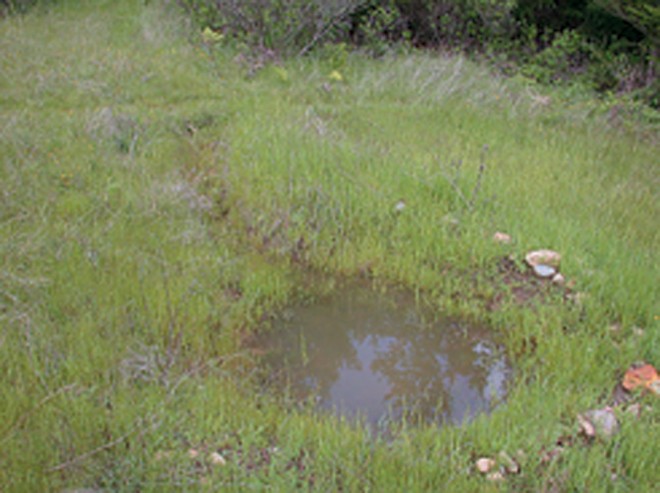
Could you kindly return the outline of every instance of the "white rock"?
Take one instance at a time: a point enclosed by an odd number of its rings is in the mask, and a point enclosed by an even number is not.
[[[558,252],[546,249],[531,251],[525,256],[525,260],[527,264],[531,267],[542,264],[552,267],[556,269],[559,267],[561,260],[561,256]]]
[[[188,457],[191,459],[196,459],[199,455],[199,451],[195,449],[192,448],[188,450]]]
[[[645,334],[645,330],[637,326],[633,326],[631,330],[632,330],[633,334],[638,337],[643,337]]]
[[[496,463],[494,459],[488,458],[481,458],[476,461],[475,465],[477,469],[480,473],[485,474],[495,467]]]
[[[595,427],[593,423],[587,418],[580,414],[577,417],[579,424],[581,432],[586,436],[590,438],[595,437],[596,433]]]
[[[209,462],[214,465],[219,466],[223,466],[227,464],[226,460],[221,454],[217,452],[214,452],[210,454],[209,458]]]
[[[606,407],[603,409],[590,410],[578,416],[578,420],[586,436],[592,437],[596,436],[600,438],[609,439],[619,432],[619,423],[612,409]]]
[[[533,270],[536,276],[545,279],[549,278],[554,277],[557,273],[555,268],[551,266],[543,264],[533,265]]]
[[[552,278],[552,283],[553,283],[560,286],[565,284],[565,280],[564,276],[560,273],[556,273]]]

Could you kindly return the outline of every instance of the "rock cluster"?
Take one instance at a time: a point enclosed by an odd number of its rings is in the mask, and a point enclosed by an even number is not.
[[[544,279],[552,279],[553,282],[557,284],[564,284],[564,278],[559,272],[559,268],[561,260],[561,255],[556,251],[545,249],[528,252],[524,259],[526,263],[533,271],[537,277]]]

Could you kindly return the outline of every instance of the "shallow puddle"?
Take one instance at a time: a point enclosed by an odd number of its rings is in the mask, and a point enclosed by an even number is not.
[[[481,412],[487,412],[504,399],[510,370],[502,353],[485,328],[467,325],[458,321],[431,317],[427,312],[418,308],[412,296],[400,293],[383,294],[363,287],[351,287],[340,291],[311,305],[289,309],[282,313],[272,328],[258,343],[264,354],[276,388],[287,388],[295,398],[313,398],[320,408],[332,410],[350,418],[361,416],[373,425],[386,418],[397,419],[405,414],[421,416],[426,419],[458,424]]]

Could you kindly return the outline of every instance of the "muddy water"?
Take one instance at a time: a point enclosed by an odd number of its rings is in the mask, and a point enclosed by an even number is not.
[[[351,418],[359,417],[374,425],[385,419],[398,419],[404,414],[420,416],[427,419],[458,424],[482,412],[487,412],[504,399],[510,370],[499,348],[490,338],[487,329],[467,325],[458,321],[434,317],[418,308],[412,296],[400,293],[383,295],[365,287],[351,287],[310,305],[286,310],[259,344],[266,353],[265,359],[276,388],[286,387],[295,398],[312,398],[320,408],[331,410]]]

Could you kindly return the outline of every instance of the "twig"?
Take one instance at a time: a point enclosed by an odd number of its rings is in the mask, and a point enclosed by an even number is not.
[[[56,472],[67,468],[80,462],[101,452],[109,449],[119,444],[124,441],[138,429],[137,425],[127,433],[110,442],[109,442],[83,454],[79,455],[70,460],[57,465],[46,470],[46,472]]]
[[[443,176],[454,190],[455,191],[457,195],[468,208],[471,208],[470,203],[463,194],[455,180],[443,173]]]
[[[148,419],[151,423],[156,417],[156,413],[153,413],[143,420],[141,420],[129,431],[123,435],[111,441],[101,445],[91,450],[50,468],[45,471],[49,473],[60,471],[68,468],[98,454],[99,453],[110,449],[118,445],[126,440],[132,435],[138,431],[141,436],[147,427],[142,425]],[[179,386],[185,382],[190,376],[200,371],[204,368],[208,366],[209,362],[205,362],[200,365],[184,373],[173,386],[169,391],[166,399],[164,399],[164,404],[168,403],[173,396]],[[162,420],[160,423],[152,423],[152,432],[162,424]],[[76,385],[72,385],[68,387],[73,387]]]
[[[351,13],[354,8],[354,5],[349,5],[342,9],[336,14],[320,29],[318,29],[312,39],[299,51],[298,56],[303,56],[309,52],[316,44],[321,39],[325,36],[328,32],[333,27],[339,22],[346,18],[347,15]]]
[[[473,189],[468,207],[471,211],[473,209],[476,199],[480,190],[481,186],[482,179],[485,171],[486,166],[485,159],[486,152],[489,150],[488,145],[484,145],[482,149],[481,157],[480,161],[480,165],[475,185]]]

